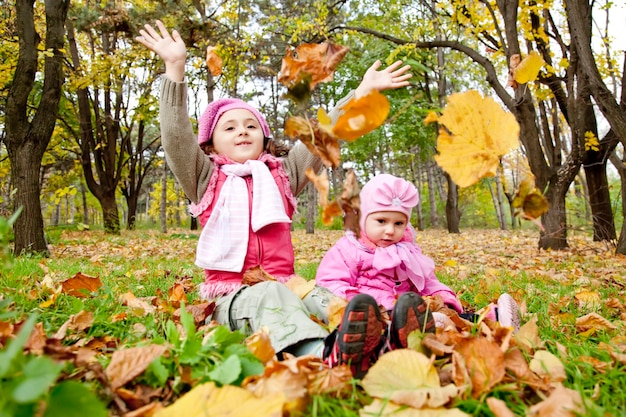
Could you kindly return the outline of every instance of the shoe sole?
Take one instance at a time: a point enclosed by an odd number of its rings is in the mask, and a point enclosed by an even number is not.
[[[509,294],[505,293],[498,298],[497,305],[498,321],[502,326],[506,326],[513,327],[515,332],[519,330],[521,321],[519,313],[519,308],[517,304],[513,298]]]
[[[408,337],[413,331],[418,330],[424,333],[434,333],[436,328],[436,324],[432,314],[427,304],[419,294],[411,292],[402,295],[398,300],[392,314],[390,335],[392,345],[397,348],[408,348]]]
[[[363,294],[358,294],[350,301],[346,307],[343,318],[338,331],[337,338],[339,353],[339,362],[350,365],[354,377],[360,379],[366,374],[369,368],[371,356],[380,345],[384,327],[381,315],[377,304],[371,296]]]

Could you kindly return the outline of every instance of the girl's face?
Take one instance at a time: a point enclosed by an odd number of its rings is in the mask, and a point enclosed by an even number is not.
[[[370,213],[365,220],[365,234],[372,243],[379,247],[387,247],[400,241],[404,234],[407,224],[407,217],[402,213],[394,211],[381,211]]]
[[[214,151],[218,154],[226,156],[235,162],[243,163],[249,160],[257,160],[263,151],[264,145],[264,136],[262,128],[255,116],[249,111],[245,109],[233,109],[222,114],[215,126],[212,137]]]

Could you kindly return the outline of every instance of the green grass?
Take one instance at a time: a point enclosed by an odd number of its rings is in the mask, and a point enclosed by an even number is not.
[[[539,253],[532,238],[529,243],[512,240],[518,246],[495,245],[491,248],[478,246],[474,241],[463,242],[471,233],[450,238],[451,249],[443,246],[446,235],[422,234],[424,252],[435,259],[439,279],[457,291],[466,308],[478,309],[496,299],[501,292],[509,292],[518,300],[522,300],[526,319],[536,315],[540,338],[547,349],[561,360],[566,370],[565,386],[579,392],[587,402],[586,416],[626,416],[626,364],[612,358],[604,346],[624,330],[623,310],[608,302],[613,299],[624,305],[626,282],[623,274],[626,259],[612,256],[598,245],[586,242],[577,250],[560,253]],[[13,302],[7,310],[16,317],[2,320],[18,321],[35,312],[49,338],[72,316],[81,311],[93,312],[94,323],[81,338],[109,337],[117,341],[111,352],[122,346],[136,346],[148,340],[161,341],[166,339],[164,324],[167,318],[158,314],[146,316],[129,314],[126,320],[114,322],[111,317],[128,311],[119,298],[129,292],[138,297],[152,297],[159,292],[165,293],[178,279],[187,278],[197,285],[203,281],[203,273],[193,262],[197,234],[176,230],[165,235],[147,230],[124,232],[119,236],[108,236],[100,231],[63,230],[53,238],[51,258],[24,256],[0,267],[0,300],[10,298]],[[313,396],[304,416],[359,416],[358,410],[371,400],[356,388],[347,397]],[[78,298],[60,294],[49,307],[42,306],[52,295],[52,288],[79,273],[101,278],[103,285],[92,297]],[[618,331],[599,331],[586,335],[576,329],[576,319],[592,311],[617,324]],[[520,393],[499,386],[488,395],[503,399],[514,413],[525,416],[529,405],[520,400]],[[474,416],[493,416],[483,398],[456,401],[455,406]],[[296,273],[308,279],[314,278],[319,260],[308,258],[298,263]],[[598,305],[586,305],[577,300],[576,294],[584,291],[598,292]],[[309,243],[303,239],[296,245],[297,257],[319,251],[320,243],[312,250]],[[75,343],[77,337],[71,331],[64,344]],[[188,294],[190,304],[198,300],[196,290]],[[458,266],[442,267],[448,259],[456,260]],[[513,232],[508,232],[512,238],[520,238]],[[486,236],[483,241],[488,242],[494,238]]]

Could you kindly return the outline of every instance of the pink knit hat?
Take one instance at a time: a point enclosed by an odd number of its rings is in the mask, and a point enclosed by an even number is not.
[[[419,203],[419,196],[416,187],[411,183],[401,178],[388,174],[379,174],[366,183],[363,187],[360,193],[360,208],[361,212],[360,221],[361,232],[365,230],[365,221],[368,215],[374,212],[383,211],[388,211],[399,212],[405,214],[408,222],[410,220],[411,210]]]
[[[260,112],[247,103],[239,99],[233,98],[217,99],[210,103],[199,119],[198,145],[206,144],[211,140],[212,134],[219,119],[225,112],[235,109],[244,109],[250,111],[258,121],[265,137],[271,137],[271,133],[266,120]]]

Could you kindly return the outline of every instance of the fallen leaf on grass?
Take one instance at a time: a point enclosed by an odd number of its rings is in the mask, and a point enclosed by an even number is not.
[[[494,397],[489,397],[486,401],[489,408],[494,414],[497,417],[517,417],[507,406],[505,402],[501,400]]]
[[[418,409],[397,404],[393,402],[379,399],[375,399],[372,403],[362,409],[359,415],[363,417],[369,416],[392,417],[466,417],[471,416],[456,408],[448,409],[450,408],[426,408]]]
[[[483,337],[462,339],[457,346],[455,351],[463,357],[467,372],[471,380],[473,397],[478,398],[483,394],[488,392],[496,385],[501,382],[505,375],[504,358],[504,354],[498,344]]]
[[[66,335],[68,330],[75,330],[80,332],[88,328],[93,324],[94,318],[93,313],[88,311],[83,310],[76,314],[70,316],[68,320],[60,327],[52,338],[60,339],[64,339]]]
[[[62,292],[68,295],[80,298],[85,298],[102,286],[101,278],[86,275],[79,272],[71,278],[62,282]]]
[[[204,417],[208,416],[215,417],[246,416],[271,417],[282,417],[285,398],[284,394],[275,392],[259,398],[246,389],[230,385],[218,387],[212,381],[197,386],[180,398],[173,404],[157,412],[153,417]]]
[[[598,330],[615,330],[618,328],[609,321],[600,315],[594,312],[578,318],[576,320],[576,330],[580,333],[586,333],[590,332],[592,333]]]
[[[579,392],[566,388],[561,385],[559,385],[550,395],[547,399],[537,404],[530,407],[530,414],[534,417],[574,417],[582,415],[585,415],[585,409],[583,406],[582,399]]]
[[[150,363],[163,354],[168,349],[163,345],[152,344],[144,347],[137,347],[119,350],[113,353],[111,360],[105,371],[105,373],[109,380],[111,388],[114,391],[144,372]]]
[[[257,331],[251,335],[246,338],[245,343],[249,351],[257,357],[264,364],[275,358],[275,351],[271,344],[268,331],[266,328],[264,328]]]
[[[529,367],[532,371],[540,377],[545,378],[552,382],[560,382],[566,379],[566,375],[565,368],[561,361],[553,354],[545,350],[536,351],[530,362]]]
[[[417,409],[424,408],[435,408],[443,406],[459,394],[459,389],[453,384],[441,387],[438,373],[432,361],[424,355],[411,349],[397,349],[384,354],[378,360],[369,370],[363,379],[361,385],[370,396],[381,399],[387,399],[399,405],[407,405]]]
[[[137,316],[143,316],[155,313],[156,309],[153,305],[142,299],[138,298],[131,292],[127,292],[121,297],[123,305],[128,306],[133,314]]]

